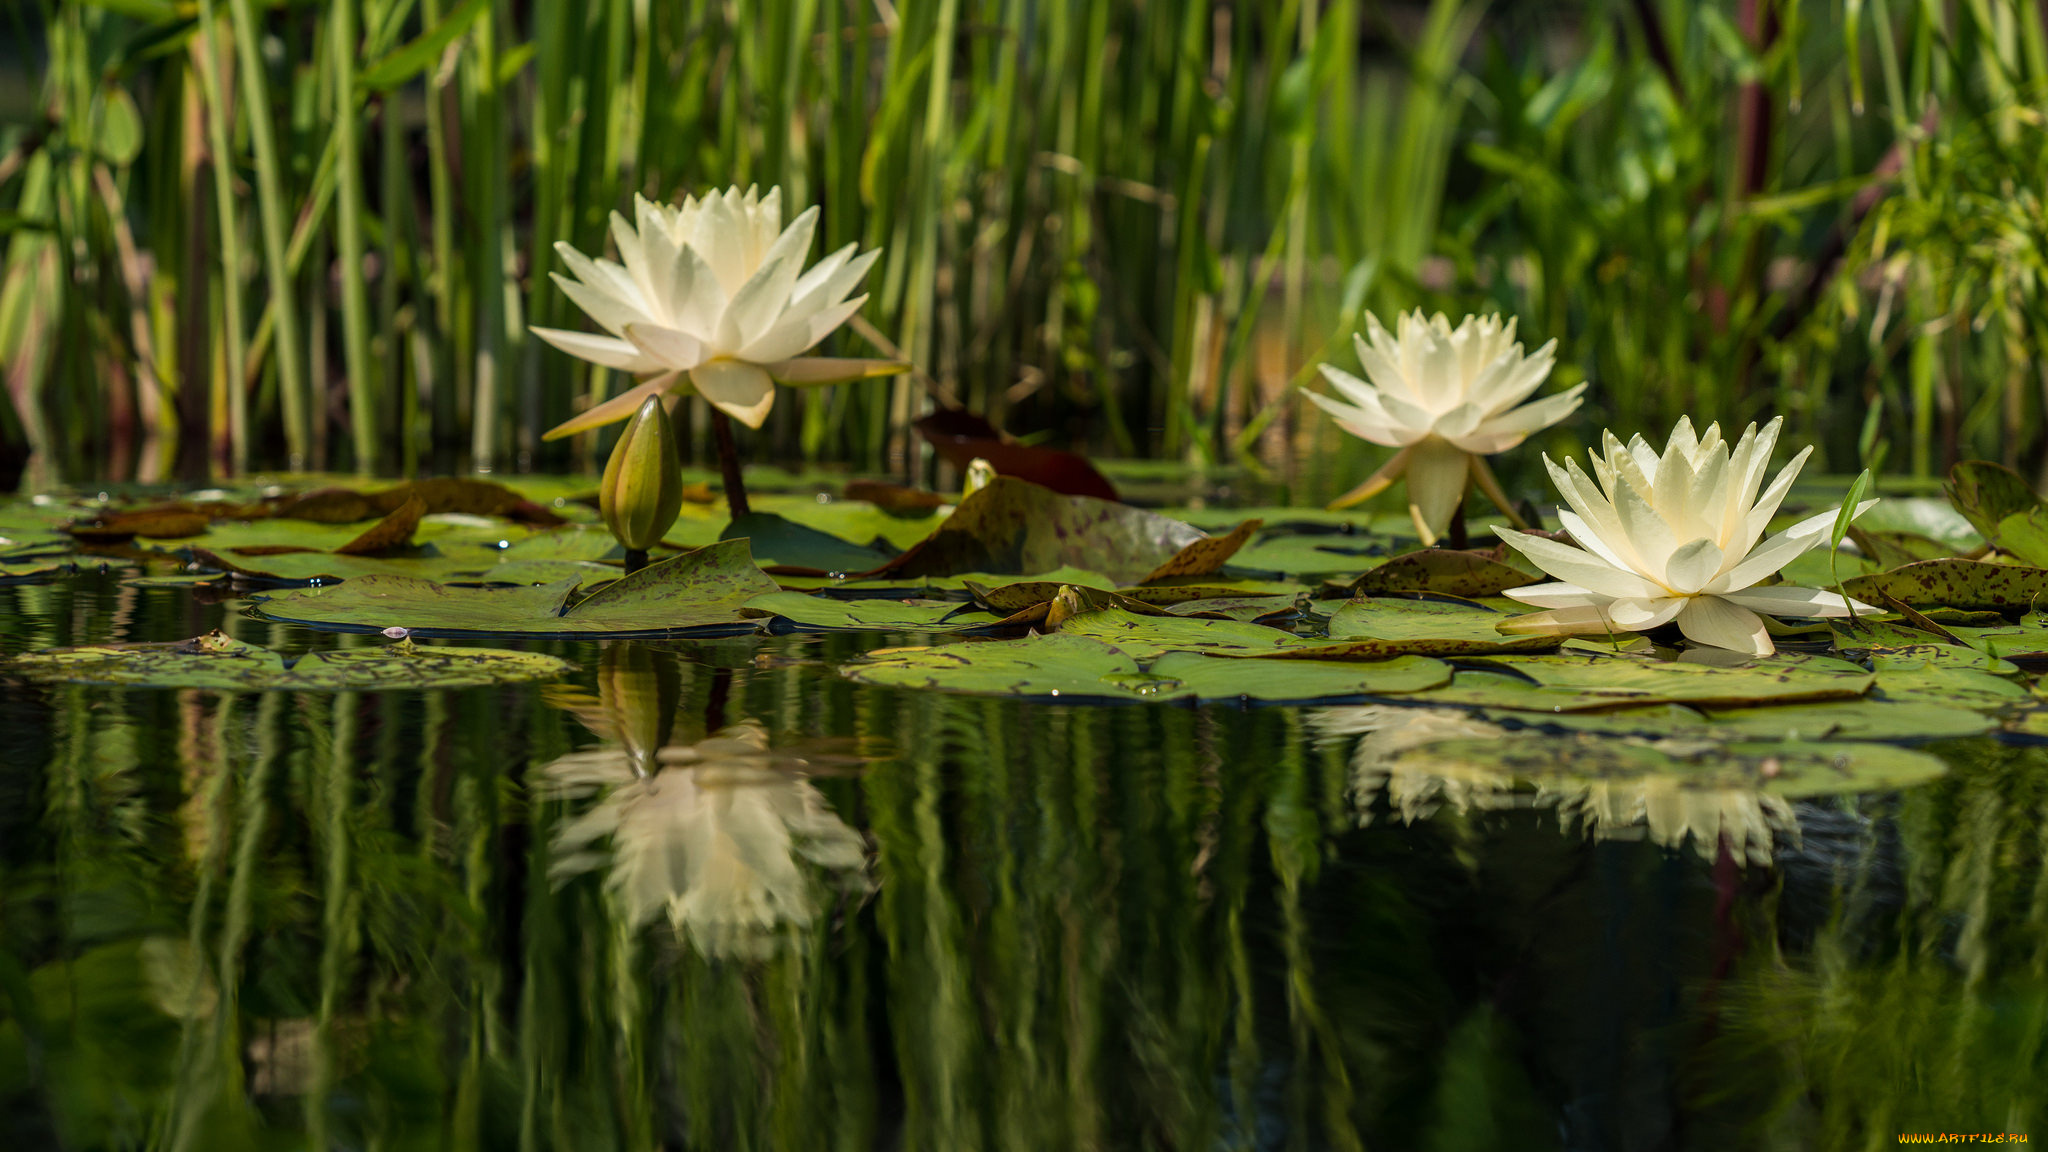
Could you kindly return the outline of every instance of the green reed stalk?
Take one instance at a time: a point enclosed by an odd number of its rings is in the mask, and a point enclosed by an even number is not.
[[[285,211],[276,138],[265,71],[258,39],[259,30],[250,0],[229,0],[232,26],[246,97],[243,102],[249,117],[251,143],[256,163],[259,220],[276,331],[278,379],[290,468],[304,468],[309,460],[311,407],[308,396],[293,283],[285,257]]]
[[[190,48],[205,105],[221,256],[221,281],[231,470],[239,476],[248,471],[250,442],[247,397],[248,352],[241,286],[241,234],[235,206],[233,156],[219,53],[219,33],[213,0],[200,0],[200,31]]]
[[[472,411],[471,467],[478,472],[491,472],[497,463],[501,376],[507,358],[507,281],[504,264],[506,220],[504,206],[502,160],[505,126],[501,109],[497,42],[500,29],[510,23],[501,0],[493,0],[490,11],[477,23],[472,42],[472,66],[466,73],[470,87],[470,116],[465,127],[465,177],[469,180],[478,223],[476,247],[478,258],[470,276],[475,297],[475,372]]]
[[[377,397],[369,346],[367,289],[365,281],[365,246],[362,227],[364,195],[359,143],[360,103],[356,89],[357,0],[333,0],[330,10],[329,47],[333,78],[334,138],[337,157],[337,244],[340,273],[344,359],[347,375],[355,471],[366,476],[378,469],[379,439]]]

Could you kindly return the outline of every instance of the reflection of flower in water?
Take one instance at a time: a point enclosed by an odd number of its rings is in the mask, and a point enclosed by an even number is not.
[[[1556,802],[1562,820],[1574,820],[1595,839],[1635,838],[1645,833],[1660,846],[1677,849],[1690,837],[1695,852],[1712,861],[1724,835],[1733,858],[1761,866],[1771,864],[1773,845],[1780,834],[1796,840],[1799,831],[1795,814],[1786,799],[1760,790],[1699,785],[1675,774],[1653,774],[1631,779],[1573,783],[1562,781],[1539,790],[1538,800]]]
[[[865,886],[865,847],[861,835],[832,813],[823,795],[793,769],[805,761],[772,753],[762,726],[746,721],[695,745],[662,745],[645,760],[627,747],[611,747],[560,757],[545,770],[557,794],[570,798],[600,794],[597,804],[556,832],[554,876],[563,877],[599,868],[607,858],[593,847],[602,839],[611,839],[607,888],[617,900],[627,926],[637,928],[665,911],[674,928],[707,955],[764,957],[775,949],[781,931],[810,925],[818,913],[818,895],[804,863],[835,873],[851,889]],[[637,768],[651,758],[646,775]]]
[[[1352,759],[1352,795],[1361,823],[1370,823],[1374,798],[1383,791],[1404,824],[1428,817],[1445,804],[1457,812],[1554,805],[1563,824],[1575,824],[1595,840],[1649,838],[1664,848],[1678,848],[1690,839],[1696,853],[1714,860],[1724,835],[1735,859],[1768,866],[1777,837],[1799,835],[1795,814],[1785,798],[1755,788],[1734,786],[1680,771],[1577,776],[1573,769],[1590,770],[1602,743],[1630,745],[1686,759],[1714,751],[1714,743],[1581,733],[1559,736],[1512,730],[1465,711],[1384,706],[1349,706],[1320,709],[1310,720],[1326,741],[1358,736]],[[1452,752],[1445,741],[1542,738],[1552,750],[1550,771],[1531,771],[1525,758],[1513,762]],[[1536,786],[1533,794],[1516,788],[1523,780]]]
[[[1326,741],[1358,736],[1353,752],[1351,793],[1362,824],[1371,822],[1373,798],[1383,790],[1404,824],[1426,818],[1447,802],[1455,811],[1512,806],[1513,779],[1489,767],[1421,757],[1402,757],[1407,751],[1451,739],[1499,737],[1507,731],[1461,710],[1361,705],[1327,707],[1312,714],[1310,721]]]

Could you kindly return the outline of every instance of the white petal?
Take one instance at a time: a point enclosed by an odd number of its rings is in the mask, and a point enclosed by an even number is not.
[[[1347,432],[1374,443],[1390,447],[1404,447],[1423,438],[1426,432],[1403,428],[1386,416],[1383,410],[1376,411],[1362,406],[1352,406],[1303,388],[1303,393],[1314,403],[1330,414]]]
[[[1432,434],[1451,442],[1468,435],[1477,427],[1485,414],[1478,405],[1466,401],[1440,414],[1432,423]]]
[[[808,357],[769,363],[762,365],[777,382],[799,387],[822,386],[900,374],[908,371],[911,365],[902,361],[867,359]]]
[[[1747,511],[1731,551],[1746,552],[1760,538],[1778,509],[1812,450],[1810,445],[1798,453]]]
[[[1678,625],[1685,636],[1699,644],[1763,656],[1771,655],[1775,650],[1761,617],[1750,610],[1718,596],[1702,595],[1691,598],[1677,617]]]
[[[1645,632],[1661,626],[1675,619],[1688,605],[1690,598],[1674,596],[1650,599],[1617,599],[1607,606],[1608,619],[1619,629],[1636,632]]]
[[[774,383],[768,373],[757,364],[728,359],[717,359],[697,366],[691,373],[691,379],[698,392],[711,404],[751,428],[760,428],[774,402]]]
[[[791,310],[814,310],[839,303],[857,286],[882,253],[877,249],[841,262],[833,271],[812,279],[812,272],[800,278],[792,293]],[[824,268],[832,260],[829,258],[818,267]]]
[[[1723,599],[1756,612],[1777,616],[1808,617],[1838,617],[1880,611],[1874,607],[1852,599],[1848,600],[1835,592],[1798,586],[1781,585],[1772,587],[1752,588],[1723,595]]]
[[[702,341],[709,341],[717,331],[727,306],[727,296],[714,272],[694,249],[686,246],[678,249],[676,263],[671,275],[669,304],[673,311],[671,318],[672,325]]]
[[[1626,478],[1633,467],[1632,463],[1624,466],[1623,483],[1614,495],[1613,504],[1625,537],[1637,561],[1639,570],[1647,575],[1662,576],[1678,543],[1668,524],[1653,506],[1648,497]]]
[[[1629,560],[1616,550],[1605,540],[1577,513],[1567,508],[1559,508],[1558,515],[1565,530],[1579,546],[1596,555],[1616,568],[1633,571],[1634,567]]]
[[[633,303],[622,300],[608,291],[582,283],[556,273],[550,273],[551,278],[570,299],[597,324],[615,335],[623,336],[626,325],[632,323],[653,323],[653,318]]]
[[[1838,511],[1828,511],[1810,517],[1771,537],[1702,588],[1705,593],[1722,594],[1746,588],[1776,572],[1807,551],[1824,542]],[[1854,515],[1858,515],[1876,502],[1871,500],[1860,506]]]
[[[1527,557],[1541,569],[1554,577],[1583,587],[1595,594],[1612,598],[1658,598],[1665,595],[1665,590],[1639,574],[1613,565],[1590,552],[1544,538],[1496,526],[1494,530],[1500,539]]]
[[[730,347],[743,347],[765,333],[787,306],[805,255],[811,243],[820,211],[814,207],[807,210],[776,238],[754,273],[735,295],[721,323],[730,335]]]
[[[735,198],[729,189],[728,195],[706,197],[688,244],[709,267],[726,297],[730,298],[746,281],[752,270],[745,257],[744,223],[739,216]]]
[[[1532,433],[1559,422],[1580,406],[1586,385],[1580,384],[1567,391],[1488,418],[1482,422],[1467,438],[1471,443],[1460,442],[1460,446],[1479,454],[1488,455],[1514,447]],[[1495,446],[1481,448],[1481,441]]]
[[[1377,406],[1379,402],[1379,389],[1333,365],[1325,363],[1318,366],[1320,373],[1326,381],[1348,400],[1361,406]]]
[[[626,337],[643,352],[670,370],[687,371],[695,367],[704,357],[704,347],[699,341],[685,333],[656,325],[631,324],[626,327]]]
[[[1603,605],[1585,605],[1513,616],[1496,623],[1497,631],[1506,634],[1567,635],[1599,635],[1610,634],[1616,630],[1608,619]]]
[[[637,375],[660,370],[663,366],[659,360],[649,356],[629,341],[587,333],[535,326],[529,329],[533,334],[562,351],[584,360]]]
[[[1509,598],[1541,608],[1563,608],[1610,603],[1612,598],[1595,596],[1583,587],[1565,582],[1552,582],[1509,589],[1502,593]]]
[[[1722,566],[1723,554],[1719,546],[1710,539],[1701,538],[1689,541],[1673,550],[1666,565],[1664,583],[1675,592],[1687,594],[1696,592],[1718,574]]]
[[[1468,483],[1470,458],[1468,454],[1444,441],[1432,437],[1415,444],[1406,469],[1407,491],[1411,515],[1425,543],[1433,543],[1442,536],[1457,513]]]

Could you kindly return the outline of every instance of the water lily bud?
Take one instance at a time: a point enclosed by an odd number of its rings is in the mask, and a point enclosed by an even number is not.
[[[683,499],[683,485],[675,437],[660,397],[648,396],[613,448],[600,485],[600,511],[607,527],[628,551],[645,551],[659,541],[678,516]]]
[[[963,486],[962,499],[991,484],[998,474],[992,464],[985,459],[978,457],[972,460],[966,472]]]

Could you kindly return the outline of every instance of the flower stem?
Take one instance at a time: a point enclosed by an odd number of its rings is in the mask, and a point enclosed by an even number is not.
[[[630,575],[645,567],[649,561],[649,553],[643,549],[627,549],[624,554],[624,570],[626,575]]]
[[[709,417],[720,459],[724,487],[730,518],[735,521],[750,514],[750,506],[744,484],[729,415],[713,407]]]

